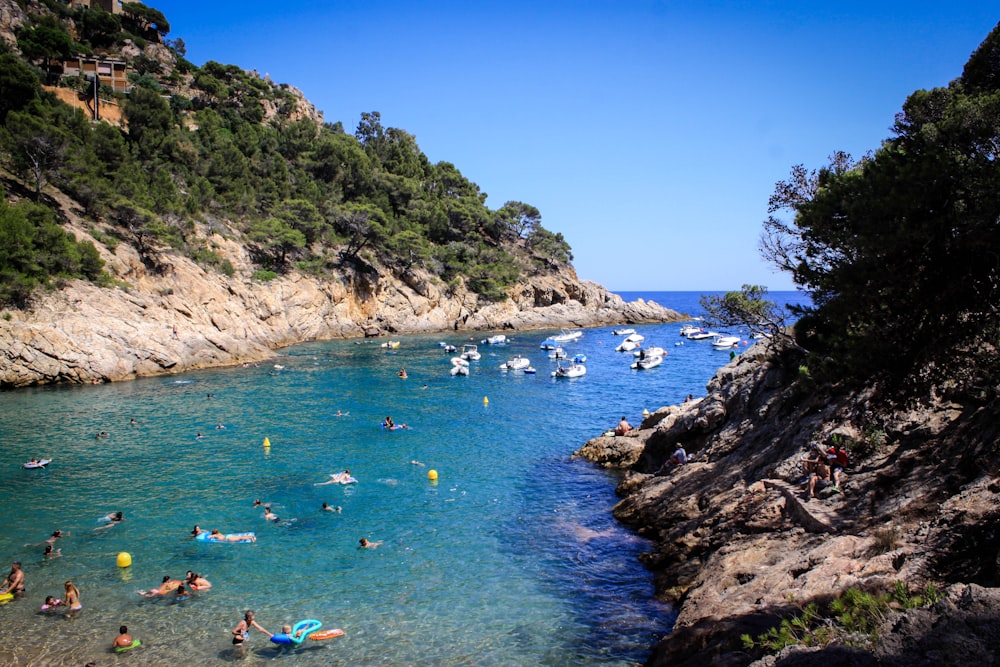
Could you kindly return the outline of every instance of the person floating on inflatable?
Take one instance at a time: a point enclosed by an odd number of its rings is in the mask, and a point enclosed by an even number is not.
[[[112,646],[113,650],[118,653],[124,652],[137,647],[141,645],[140,640],[134,638],[129,634],[127,626],[121,625],[119,629],[119,634],[115,639]]]
[[[271,642],[278,644],[300,644],[311,634],[319,630],[323,626],[319,620],[309,619],[297,622],[293,628],[287,625],[282,627],[282,632],[271,636]]]
[[[346,469],[342,472],[334,474],[330,474],[331,479],[325,482],[313,484],[317,486],[332,484],[350,484],[357,483],[358,480],[352,476],[349,469]]]

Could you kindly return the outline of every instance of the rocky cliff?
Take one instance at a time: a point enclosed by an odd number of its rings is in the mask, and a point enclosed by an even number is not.
[[[461,330],[514,330],[566,326],[586,327],[609,324],[683,320],[682,315],[646,301],[628,303],[595,283],[578,280],[572,271],[534,277],[514,287],[508,300],[497,303],[483,302],[476,294],[459,289],[452,291],[431,275],[410,271],[400,277],[388,270],[346,271],[324,278],[293,272],[266,282],[255,280],[246,248],[230,238],[204,230],[218,254],[235,266],[232,277],[208,270],[176,253],[163,253],[155,272],[148,269],[130,245],[118,242],[113,251],[98,242],[97,246],[119,286],[100,287],[77,280],[39,297],[30,311],[7,310],[0,321],[0,387],[64,382],[100,382],[264,359],[278,348],[300,342],[354,336]],[[77,237],[91,239],[83,221],[72,215],[72,203],[53,191]]]
[[[1000,559],[996,545],[1000,524],[996,405],[956,404],[930,394],[910,409],[883,409],[871,390],[844,395],[799,376],[798,365],[766,345],[757,345],[715,374],[703,398],[652,413],[633,437],[599,437],[587,443],[577,454],[601,465],[624,469],[615,516],[656,545],[643,559],[655,574],[658,596],[678,606],[677,626],[656,648],[648,665],[749,665],[835,664],[922,665],[962,664],[974,659],[993,664],[1000,653]],[[741,646],[740,634],[757,636],[813,601],[822,606],[849,589],[884,590],[898,582],[915,591],[932,582],[945,593],[932,607],[888,614],[877,631],[878,640],[855,637],[852,648],[838,644],[795,648],[766,658]],[[809,498],[801,461],[813,444],[827,445],[833,440],[847,443],[852,459],[839,492],[825,485]],[[689,464],[664,468],[663,464],[680,444],[693,456]]]

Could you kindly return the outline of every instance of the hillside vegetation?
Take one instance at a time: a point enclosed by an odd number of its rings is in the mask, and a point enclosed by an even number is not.
[[[91,8],[71,8],[57,0],[0,0],[15,19],[16,43],[0,39],[0,146],[10,204],[0,208],[0,305],[28,307],[39,285],[56,285],[61,277],[108,281],[93,245],[61,233],[52,188],[73,198],[92,238],[112,250],[119,241],[133,245],[148,271],[162,271],[164,254],[180,253],[207,268],[230,275],[236,270],[209,240],[214,233],[240,241],[250,252],[257,280],[267,280],[292,269],[316,275],[387,270],[401,277],[417,268],[437,278],[446,289],[461,286],[486,300],[503,301],[507,288],[526,275],[551,274],[570,267],[572,251],[563,236],[544,229],[537,208],[514,200],[493,211],[486,204],[486,195],[450,162],[431,163],[406,130],[383,126],[379,112],[366,112],[352,135],[338,122],[326,124],[299,92],[241,68],[210,61],[198,67],[187,60],[182,39],[169,40],[170,23],[159,11],[139,3],[126,3],[122,15]],[[123,126],[92,121],[83,111],[60,102],[42,83],[72,88],[83,102],[93,97],[93,82],[81,77],[52,77],[47,64],[80,55],[126,60],[132,89],[126,94],[101,86],[101,105],[120,104]]]

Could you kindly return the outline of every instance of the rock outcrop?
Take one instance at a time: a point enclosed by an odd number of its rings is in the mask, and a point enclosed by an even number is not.
[[[155,273],[148,270],[132,247],[120,242],[113,252],[98,245],[110,271],[120,280],[123,286],[108,288],[77,281],[41,296],[29,311],[6,310],[0,324],[0,386],[12,387],[61,382],[87,383],[109,381],[264,359],[275,349],[304,341],[385,334],[464,330],[515,330],[567,326],[585,327],[610,324],[680,320],[684,316],[651,302],[628,303],[595,283],[580,281],[571,273],[536,277],[513,290],[510,300],[483,304],[475,294],[461,290],[451,293],[431,276],[410,272],[402,280],[390,272],[344,273],[325,279],[293,272],[263,283],[254,279],[245,248],[218,235],[211,242],[237,267],[232,277],[209,271],[180,255],[164,255]],[[82,228],[75,228],[78,238],[86,236]]]
[[[658,410],[645,419],[635,436],[599,436],[577,453],[601,465],[624,468],[614,515],[656,545],[643,559],[655,574],[657,596],[679,608],[675,628],[655,649],[647,665],[749,665],[756,658],[742,647],[740,634],[759,635],[810,602],[824,603],[850,588],[881,589],[902,581],[913,591],[929,582],[948,592],[946,600],[931,607],[890,616],[882,626],[878,645],[869,649],[833,647],[792,650],[760,661],[767,665],[816,664],[957,664],[978,649],[982,657],[1000,655],[1000,636],[993,630],[1000,616],[997,538],[1000,527],[1000,481],[997,476],[995,405],[956,405],[929,395],[918,409],[879,415],[867,391],[842,396],[798,376],[798,364],[778,363],[779,353],[759,343],[720,370],[708,385],[705,398]],[[829,486],[818,488],[816,498],[808,497],[801,460],[813,444],[827,444],[834,438],[847,443],[853,459],[839,493]],[[687,465],[662,467],[679,444],[693,457]]]

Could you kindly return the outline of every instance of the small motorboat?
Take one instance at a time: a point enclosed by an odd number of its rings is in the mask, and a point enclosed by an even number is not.
[[[552,340],[558,344],[575,341],[583,336],[583,330],[570,330],[563,327],[560,334],[551,337]]]
[[[573,358],[573,363],[581,364],[587,362],[587,356],[582,353],[578,353]]]
[[[715,338],[718,334],[714,332],[703,329],[699,329],[687,335],[686,338],[690,340],[703,340],[711,338]]]
[[[663,360],[662,355],[648,355],[639,359],[631,365],[631,368],[647,370],[655,367],[661,364]]]
[[[498,334],[482,340],[482,343],[485,344],[495,345],[506,344],[507,340],[506,336],[502,334]]]
[[[582,364],[572,364],[568,366],[559,366],[556,370],[551,373],[552,377],[557,378],[575,378],[580,377],[586,374],[586,366]]]
[[[438,343],[442,349],[447,353],[451,353],[457,350],[456,346],[443,342]]]
[[[52,459],[32,459],[31,461],[25,462],[22,466],[22,468],[27,469],[43,469],[50,463]]]
[[[638,358],[641,358],[649,356],[666,356],[667,352],[662,347],[652,346],[646,349],[641,349],[633,352],[633,355]]]
[[[612,335],[627,335],[634,334],[635,330],[632,328],[626,328],[622,329],[616,329],[612,331]]]
[[[622,343],[618,345],[615,349],[620,352],[630,352],[638,348],[640,346],[637,342],[630,340],[626,338]]]
[[[460,357],[469,361],[477,361],[481,359],[481,355],[478,351],[477,345],[471,344],[465,344]]]
[[[722,335],[720,334],[714,339],[712,344],[714,349],[721,350],[728,350],[739,345],[740,340],[740,336]]]
[[[557,348],[558,344],[551,338],[547,338],[540,344],[540,348],[544,350],[553,350]]]
[[[501,365],[501,370],[523,370],[530,366],[530,359],[517,355]]]
[[[537,373],[537,371],[534,367],[530,366],[527,367],[523,369],[523,374],[530,374],[532,375]]]
[[[562,347],[557,346],[554,350],[549,356],[550,359],[564,359],[568,358],[568,354],[564,351]]]
[[[702,328],[700,326],[690,325],[686,325],[680,329],[680,336],[687,337],[691,334],[699,332]]]
[[[468,365],[453,365],[449,372],[453,376],[459,376],[457,375],[465,376],[469,376],[469,369]]]

